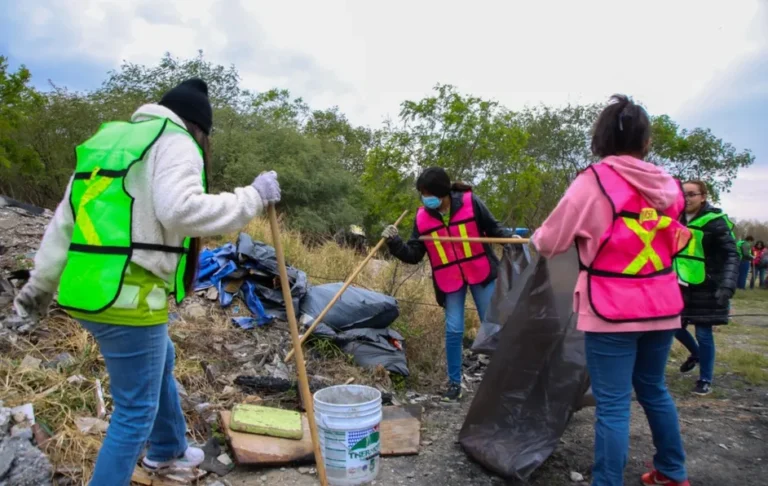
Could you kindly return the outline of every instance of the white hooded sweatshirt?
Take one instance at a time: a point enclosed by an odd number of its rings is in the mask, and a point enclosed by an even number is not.
[[[134,165],[126,176],[125,188],[134,199],[132,225],[134,242],[180,247],[185,237],[206,237],[237,231],[263,211],[264,203],[252,185],[235,189],[233,193],[205,194],[202,183],[203,160],[195,143],[189,136],[178,133],[165,133],[155,143],[141,162]],[[67,259],[67,254],[72,236],[74,219],[69,202],[71,186],[71,179],[63,199],[46,231],[35,259],[35,268],[31,273],[30,284],[51,294],[56,290]],[[133,253],[132,262],[142,267],[168,282],[172,281],[178,261],[178,255],[165,252],[138,250]],[[155,118],[168,118],[183,127],[183,121],[169,109],[155,104],[147,104],[138,109],[132,117],[132,121],[143,121]]]

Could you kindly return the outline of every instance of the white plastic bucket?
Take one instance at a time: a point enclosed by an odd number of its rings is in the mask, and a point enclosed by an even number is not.
[[[381,394],[377,389],[358,385],[340,385],[322,389],[314,394],[314,407],[320,444],[329,484],[335,486],[354,486],[371,482],[377,477],[380,465],[380,423],[382,419]]]

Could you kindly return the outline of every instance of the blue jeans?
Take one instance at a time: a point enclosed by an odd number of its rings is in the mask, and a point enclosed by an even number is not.
[[[686,348],[692,356],[699,359],[700,376],[700,380],[711,384],[713,380],[715,357],[716,352],[712,326],[710,325],[696,325],[695,332],[696,336],[695,340],[687,328],[682,328],[676,332],[676,337]]]
[[[685,457],[676,407],[666,387],[664,376],[665,369],[675,330],[667,331],[614,333],[586,333],[585,348],[593,393],[596,400],[595,449],[592,486],[619,486],[624,484],[623,472],[627,462],[629,446],[631,401],[633,386],[638,400],[645,411],[651,431],[655,448],[654,468],[672,480],[680,482],[686,480]]]
[[[751,261],[741,261],[739,266],[738,285],[738,289],[746,289],[747,280],[751,265]]]
[[[114,410],[108,430],[99,453],[90,486],[128,486],[135,466],[140,455],[148,442],[147,458],[156,461],[167,461],[182,456],[187,448],[186,425],[173,375],[175,353],[166,324],[146,327],[119,326],[81,321],[82,325],[93,335],[104,358],[110,379],[110,389],[114,404]]]
[[[751,277],[750,288],[754,289],[756,279],[758,282],[758,288],[762,288],[765,280],[765,276],[766,270],[765,268],[759,268],[755,267]]]
[[[460,384],[462,377],[462,364],[463,342],[465,323],[465,304],[467,292],[466,284],[461,290],[445,295],[446,345],[446,355],[449,381],[454,384]],[[485,319],[485,316],[495,289],[495,280],[485,286],[479,285],[469,286],[481,321]]]

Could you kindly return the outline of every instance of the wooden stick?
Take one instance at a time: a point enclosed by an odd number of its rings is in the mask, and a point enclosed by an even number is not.
[[[373,258],[386,241],[386,238],[381,238],[377,244],[346,280],[341,288],[315,319],[313,323],[301,337],[301,343],[304,343],[339,299],[345,291],[364,268],[367,263]],[[395,227],[400,224],[408,211],[406,209],[394,224]],[[292,351],[287,354],[284,361],[287,362],[292,358],[294,351]]]
[[[418,238],[422,241],[460,242],[484,243],[493,244],[528,244],[531,239],[523,238],[508,238],[486,237],[469,237],[465,238],[459,237],[434,237],[425,236]]]
[[[284,253],[280,237],[280,229],[274,205],[270,204],[268,208],[268,213],[281,283],[283,297],[285,301],[287,316],[294,350],[297,356],[296,363],[300,392],[306,412],[309,425],[318,475],[322,486],[328,486],[325,466],[320,447],[313,406],[313,397],[310,391],[303,353],[299,336],[298,328],[285,261]]]

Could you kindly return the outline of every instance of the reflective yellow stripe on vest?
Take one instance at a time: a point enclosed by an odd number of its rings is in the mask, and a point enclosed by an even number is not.
[[[439,236],[438,232],[434,231],[431,235],[433,239],[433,243],[437,251],[441,261],[441,265],[445,265],[449,263],[446,253],[442,245],[442,242],[438,240]]]
[[[88,186],[78,205],[76,216],[76,220],[80,226],[80,229],[87,244],[97,246],[102,246],[101,240],[94,226],[86,207],[88,203],[97,198],[109,187],[114,178],[106,177],[102,177],[96,178],[100,168],[93,169],[90,180],[83,181]]]
[[[466,241],[463,241],[463,246],[465,258],[469,258],[472,257],[472,251],[470,242],[466,240],[468,236],[465,223],[458,226],[461,237]]]
[[[622,274],[635,275],[639,273],[649,260],[652,264],[657,272],[663,270],[664,266],[659,256],[652,247],[652,243],[658,230],[666,229],[672,223],[672,219],[663,215],[656,226],[649,231],[642,227],[638,221],[634,219],[626,217],[622,218],[624,222],[631,231],[636,234],[644,244],[644,248],[627,267],[623,270]]]

